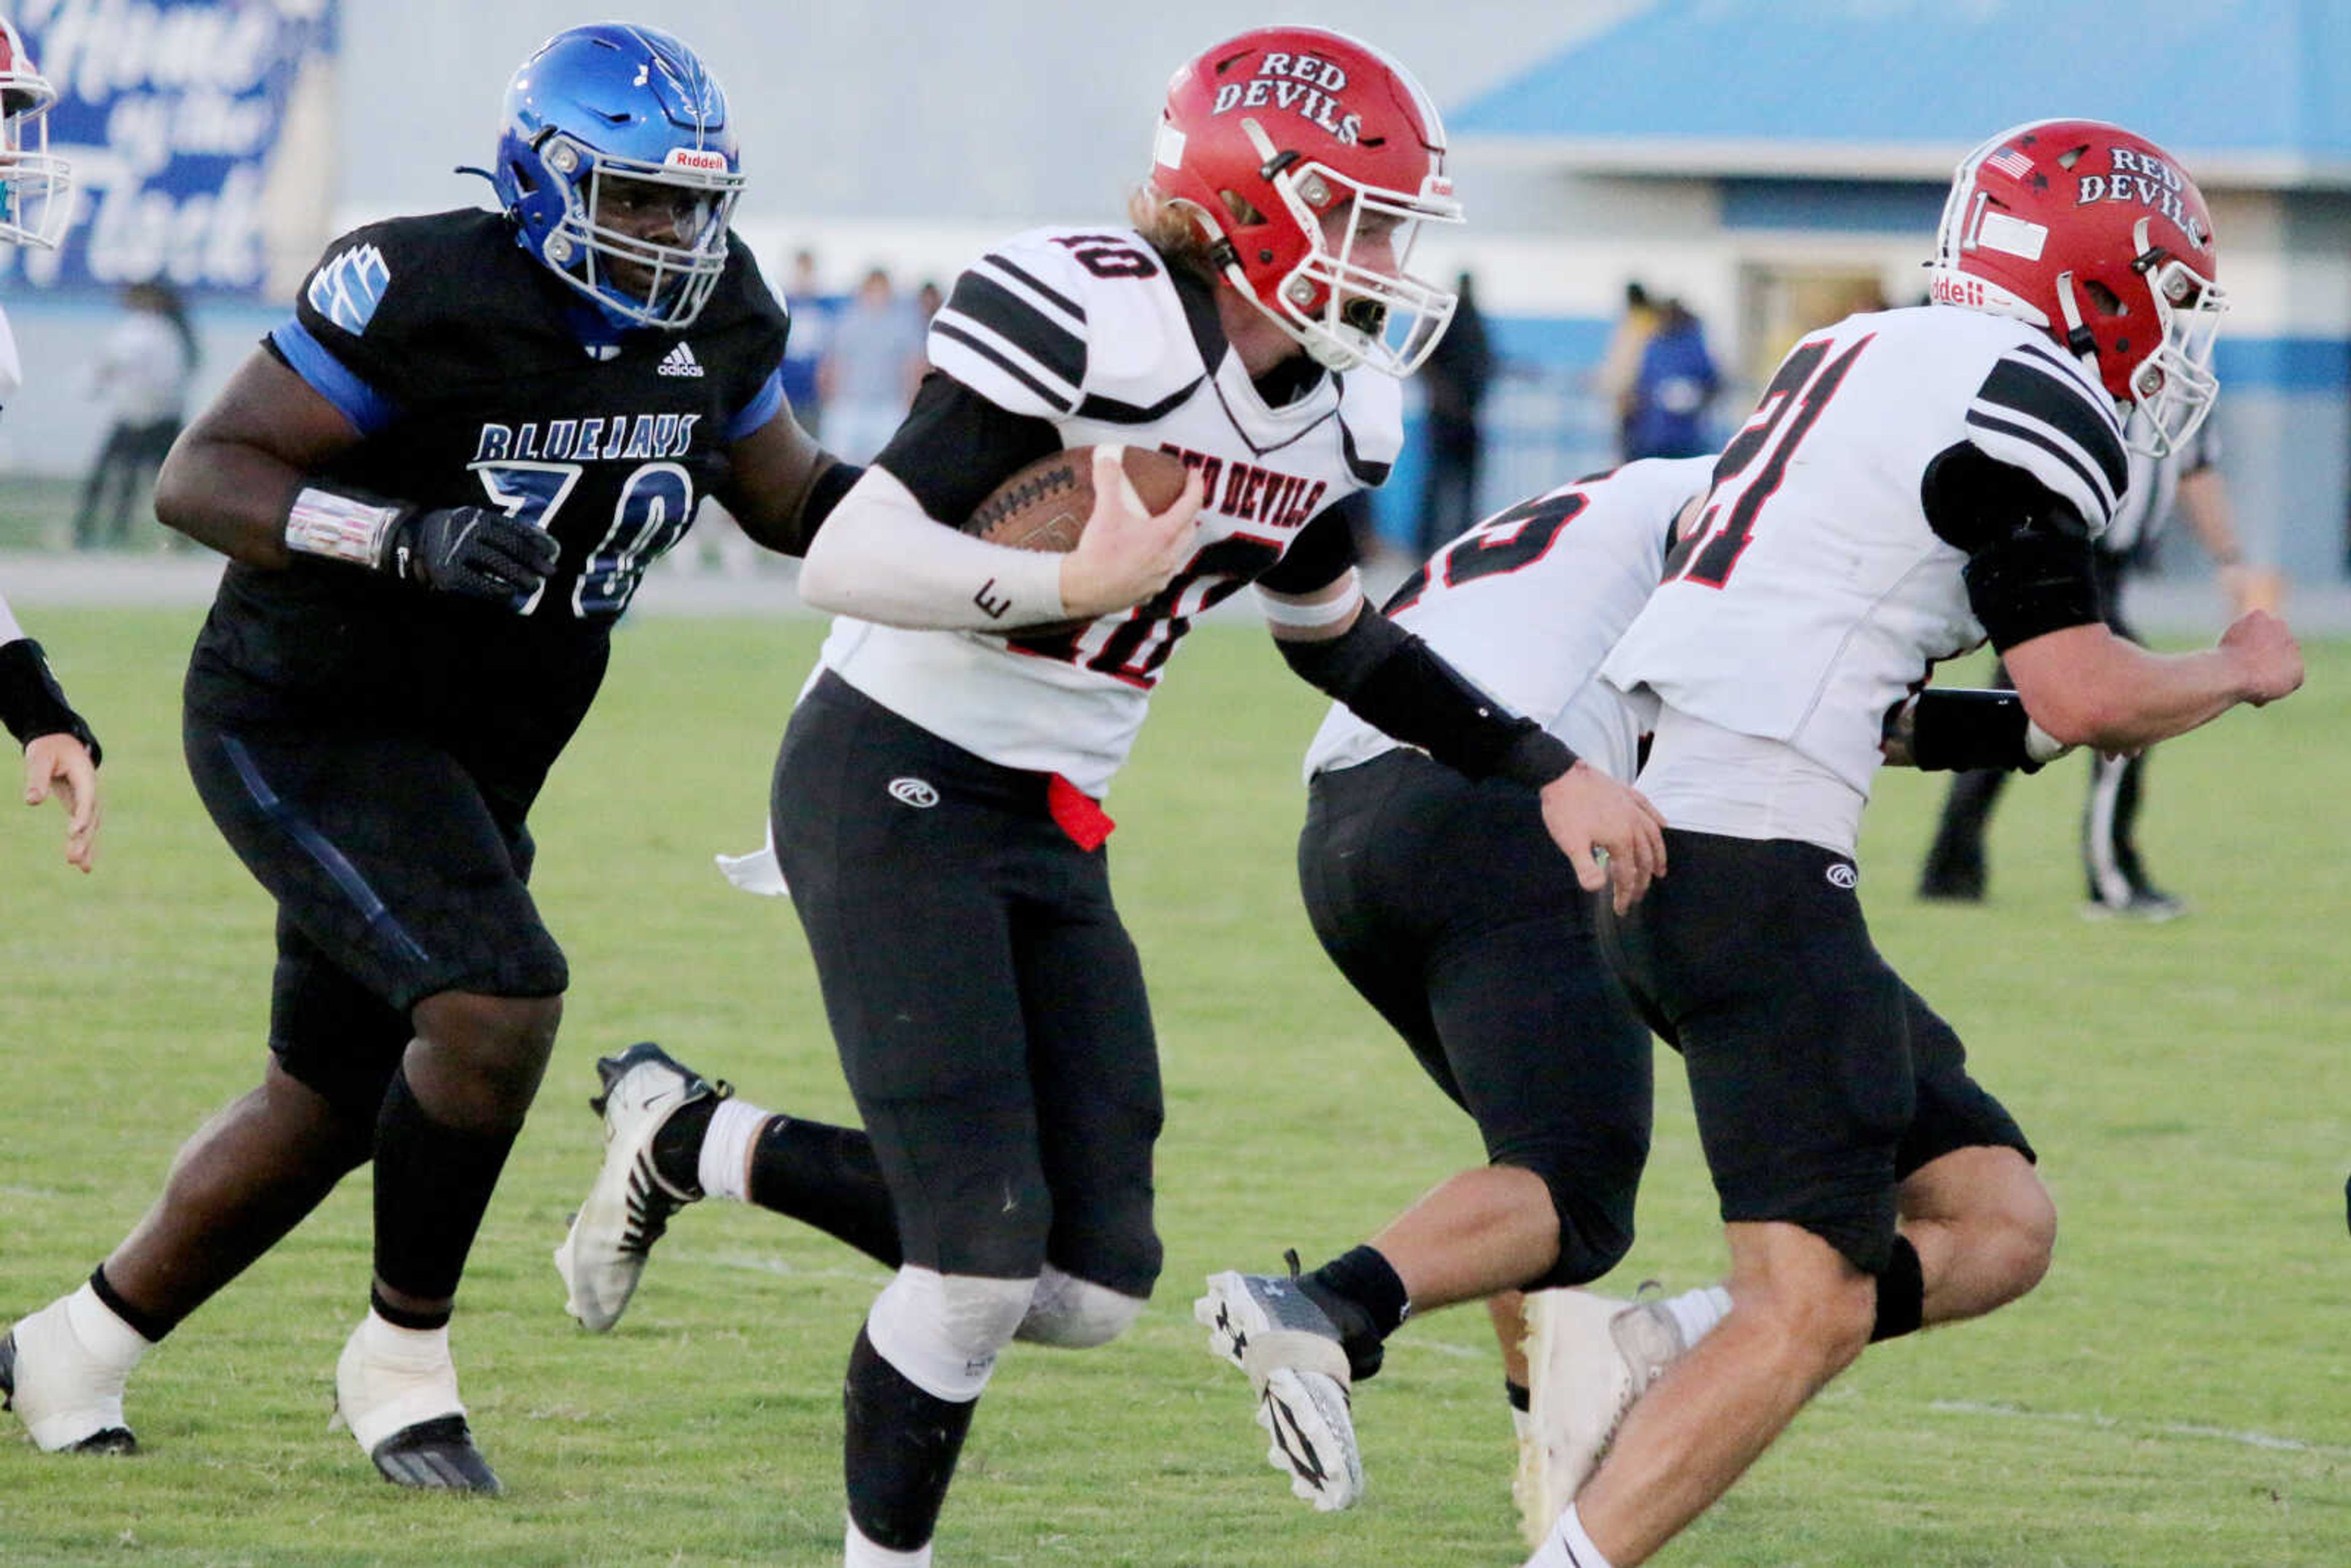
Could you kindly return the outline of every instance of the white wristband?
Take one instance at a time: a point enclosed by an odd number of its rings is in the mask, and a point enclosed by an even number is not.
[[[1256,591],[1261,611],[1270,626],[1300,630],[1315,630],[1337,624],[1349,618],[1364,601],[1360,578],[1353,568],[1349,568],[1343,591],[1328,600],[1304,601],[1259,587]]]
[[[298,493],[289,510],[283,537],[288,549],[376,569],[381,563],[384,537],[403,508],[373,504],[322,488],[308,487]]]

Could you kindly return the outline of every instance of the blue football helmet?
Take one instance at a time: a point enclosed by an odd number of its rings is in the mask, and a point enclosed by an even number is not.
[[[603,22],[555,34],[518,68],[507,91],[493,183],[525,246],[556,275],[622,322],[676,330],[696,319],[726,261],[728,220],[744,182],[724,90],[691,49],[674,37],[650,27]]]

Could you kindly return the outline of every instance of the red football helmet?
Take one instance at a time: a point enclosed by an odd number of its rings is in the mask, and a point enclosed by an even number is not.
[[[46,113],[57,98],[53,88],[36,69],[11,22],[0,16],[0,243],[13,242],[51,249],[59,242],[72,214],[70,166],[64,158],[48,154]]]
[[[1193,214],[1211,239],[1210,258],[1230,282],[1322,364],[1341,371],[1363,362],[1396,376],[1408,373],[1427,356],[1455,309],[1453,293],[1406,271],[1420,222],[1458,222],[1462,214],[1443,170],[1445,135],[1437,113],[1412,76],[1382,51],[1343,35],[1312,27],[1278,26],[1249,31],[1217,45],[1174,74],[1159,127],[1150,188],[1155,195]]]
[[[2209,366],[2226,297],[2216,283],[2216,256],[2210,214],[2197,185],[2162,148],[2118,126],[2085,120],[2051,120],[2018,126],[1981,144],[1958,168],[1938,230],[1931,287],[1936,300],[2023,319],[2047,330],[2120,401],[2135,404],[2141,417],[2128,422],[2129,440],[2158,457],[2184,443],[2209,413],[2219,386]]]

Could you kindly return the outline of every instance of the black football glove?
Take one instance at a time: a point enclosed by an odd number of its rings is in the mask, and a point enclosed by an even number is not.
[[[381,561],[381,569],[423,587],[466,596],[500,601],[526,597],[537,591],[556,566],[561,550],[559,542],[544,530],[515,520],[499,511],[473,507],[436,508],[413,507],[401,515],[385,533]]]

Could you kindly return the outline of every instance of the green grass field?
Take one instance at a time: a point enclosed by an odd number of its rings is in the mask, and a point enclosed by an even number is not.
[[[2304,693],[2164,748],[2143,836],[2152,865],[2197,911],[2160,929],[2084,924],[2072,844],[2082,765],[2069,761],[2011,791],[1995,828],[1993,902],[1981,911],[1919,907],[1908,896],[1938,783],[1889,775],[1868,823],[1864,883],[1880,946],[1970,1040],[1978,1069],[2034,1135],[2064,1219],[2056,1268],[2038,1293],[1991,1320],[1875,1350],[1661,1563],[1925,1568],[2338,1568],[2351,1561],[2351,1246],[2344,1229],[2351,912],[2343,800],[2351,774],[2351,646],[2317,648]],[[838,1560],[840,1371],[882,1270],[817,1235],[743,1207],[707,1204],[679,1218],[620,1330],[590,1338],[568,1321],[549,1255],[597,1164],[593,1057],[650,1037],[761,1103],[837,1120],[849,1111],[791,912],[725,886],[709,857],[758,843],[774,744],[819,635],[815,622],[649,620],[626,632],[609,689],[537,811],[540,899],[576,976],[556,1063],[476,1248],[455,1332],[465,1396],[509,1495],[487,1504],[397,1492],[328,1421],[334,1356],[364,1305],[370,1247],[365,1176],[148,1359],[129,1400],[146,1452],[131,1460],[62,1459],[0,1442],[0,1564],[281,1565],[819,1564]],[[1298,758],[1319,707],[1254,632],[1215,624],[1196,634],[1113,800],[1118,885],[1153,981],[1171,1112],[1159,1169],[1168,1265],[1158,1299],[1131,1336],[1102,1353],[1009,1352],[978,1420],[937,1543],[944,1565],[1515,1565],[1509,1427],[1483,1313],[1458,1310],[1411,1325],[1356,1402],[1370,1492],[1349,1515],[1312,1515],[1264,1463],[1243,1379],[1206,1354],[1188,1306],[1207,1271],[1330,1255],[1478,1151],[1474,1137],[1319,956],[1293,889]],[[195,612],[34,613],[109,748],[107,822],[95,878],[63,867],[54,811],[0,830],[0,987],[9,1089],[0,1113],[0,1322],[74,1285],[137,1218],[187,1133],[257,1078],[268,986],[270,908],[204,818],[177,755],[176,693]],[[1722,1260],[1685,1095],[1667,1059],[1641,1240],[1613,1284],[1701,1282]]]

